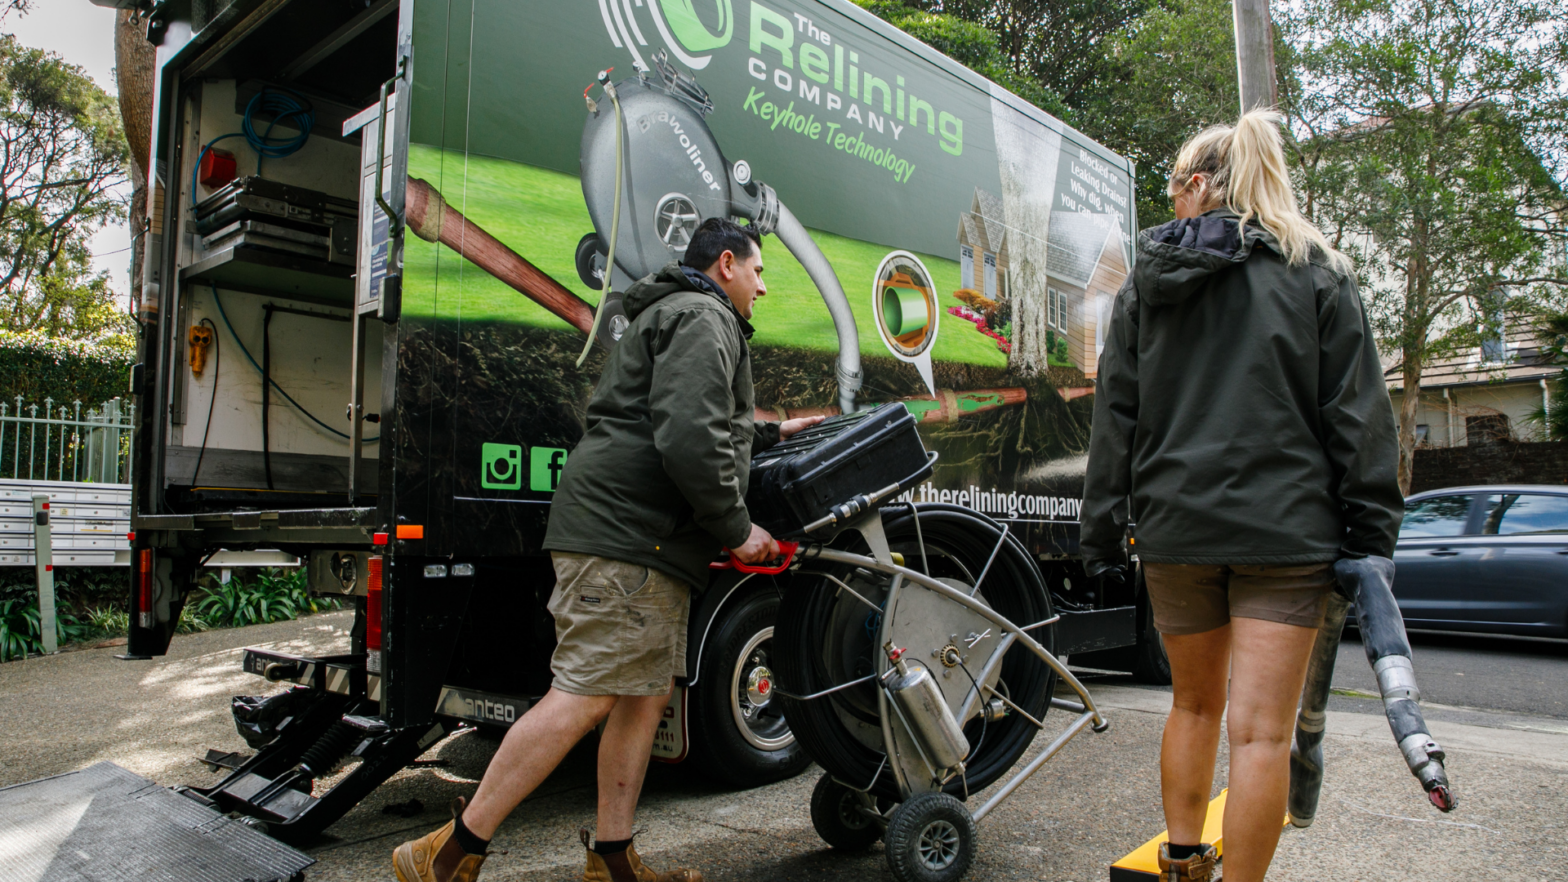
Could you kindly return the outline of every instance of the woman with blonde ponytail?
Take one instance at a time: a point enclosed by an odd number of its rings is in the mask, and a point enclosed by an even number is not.
[[[1298,209],[1284,158],[1278,113],[1262,110],[1195,134],[1177,153],[1168,186],[1177,219],[1139,234],[1136,266],[1117,298],[1099,366],[1080,544],[1089,576],[1124,580],[1128,532],[1169,665],[1174,699],[1162,746],[1160,786],[1170,837],[1159,857],[1164,880],[1211,880],[1216,854],[1201,838],[1223,718],[1227,720],[1230,751],[1229,795],[1224,817],[1226,882],[1263,880],[1276,846],[1285,810],[1292,725],[1310,654],[1333,584],[1332,564],[1340,558],[1391,557],[1402,512],[1393,414],[1374,340],[1348,261]]]

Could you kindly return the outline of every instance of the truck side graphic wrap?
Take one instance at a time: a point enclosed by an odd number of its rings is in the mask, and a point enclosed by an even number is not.
[[[1129,162],[847,2],[836,0],[607,0],[522,5],[484,0],[414,0],[405,236],[397,397],[409,409],[397,432],[398,513],[413,522],[462,524],[426,536],[431,551],[537,552],[563,452],[574,446],[603,355],[627,324],[618,292],[682,253],[692,231],[707,216],[736,216],[763,231],[769,295],[757,305],[752,353],[760,418],[781,419],[899,400],[920,419],[925,442],[941,456],[934,478],[905,499],[957,502],[1013,522],[1040,554],[1076,551],[1076,525],[1095,369],[1114,295],[1129,271],[1134,224]],[[598,309],[600,348],[578,369],[574,364]],[[615,106],[595,77],[608,68],[622,107],[619,156]],[[607,262],[619,167],[622,205],[612,267]],[[606,272],[612,293],[600,303]]]

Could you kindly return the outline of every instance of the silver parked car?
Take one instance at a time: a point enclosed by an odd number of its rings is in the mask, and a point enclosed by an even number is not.
[[[1396,570],[1394,592],[1408,627],[1551,637],[1568,637],[1568,487],[1548,485],[1493,485],[1435,490],[1409,496],[1395,552]]]

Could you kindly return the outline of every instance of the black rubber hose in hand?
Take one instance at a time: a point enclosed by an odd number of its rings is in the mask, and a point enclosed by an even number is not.
[[[1411,650],[1401,614],[1392,592],[1395,563],[1388,558],[1369,557],[1358,559],[1342,559],[1335,564],[1334,571],[1342,590],[1353,599],[1364,646],[1377,678],[1391,729],[1410,770],[1418,778],[1433,805],[1443,812],[1452,811],[1456,804],[1444,767],[1445,753],[1431,737],[1419,705],[1419,691],[1414,677]]]

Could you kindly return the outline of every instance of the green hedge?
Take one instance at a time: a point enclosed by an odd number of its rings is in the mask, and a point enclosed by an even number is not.
[[[0,331],[0,401],[15,407],[15,399],[19,394],[27,405],[38,404],[41,412],[46,397],[68,407],[75,401],[82,401],[83,411],[110,399],[127,397],[130,367],[134,359],[134,353],[119,346],[48,338],[35,332],[23,333]]]
[[[69,602],[79,610],[102,607],[125,608],[129,599],[129,567],[66,566],[54,568],[57,598]],[[0,600],[21,599],[36,603],[37,595],[36,572],[32,565],[0,567]]]

